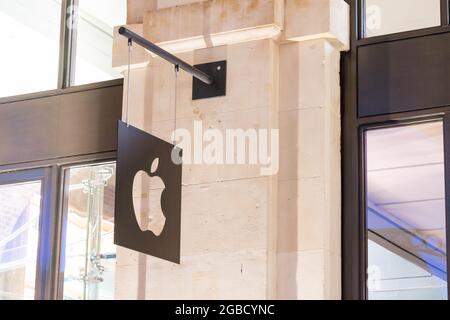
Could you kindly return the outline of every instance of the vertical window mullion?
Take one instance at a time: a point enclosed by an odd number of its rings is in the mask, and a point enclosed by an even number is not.
[[[45,168],[44,172],[42,188],[42,217],[40,223],[40,236],[38,252],[38,270],[36,298],[42,300],[56,299],[57,295],[57,281],[59,265],[58,264],[59,250],[58,235],[60,223],[59,215],[60,177],[60,169],[57,165],[52,167]]]
[[[444,124],[443,122],[444,130],[444,159],[445,181],[445,207],[446,217],[445,221],[446,225],[446,242],[447,262],[447,284],[449,285],[450,278],[450,272],[448,272],[448,268],[450,267],[450,256],[448,248],[450,243],[450,113],[446,113],[444,117]],[[450,299],[450,286],[448,285],[447,288],[448,296],[449,301]]]
[[[67,229],[68,207],[69,196],[70,172],[67,168],[63,167],[61,171],[60,196],[60,201],[59,210],[58,214],[60,221],[58,228],[58,237],[57,241],[58,247],[58,253],[57,262],[58,268],[57,273],[56,296],[56,300],[63,300],[64,296],[63,292],[64,288],[65,259],[66,237]]]
[[[49,248],[51,241],[50,229],[52,212],[51,207],[51,170],[48,168],[43,169],[43,174],[41,179],[42,183],[41,196],[42,196],[41,203],[41,215],[39,225],[39,238],[37,262],[37,274],[36,281],[35,298],[38,300],[46,300],[51,299],[50,286],[51,270],[51,256]]]
[[[359,40],[365,37],[366,31],[366,20],[365,22],[366,14],[366,1],[364,0],[358,0],[356,1],[357,11],[357,23],[358,27],[357,32],[357,40]]]
[[[59,55],[58,76],[58,80],[57,89],[61,89],[64,88],[64,63],[65,51],[64,53],[65,46],[66,30],[65,25],[66,17],[67,1],[69,0],[62,0],[61,6],[60,27],[60,32],[59,51]]]
[[[62,7],[61,30],[60,62],[59,88],[61,89],[70,87],[74,82],[75,69],[76,41],[78,9],[78,0],[63,0]]]
[[[441,0],[441,22],[442,26],[446,26],[449,25],[449,4],[448,0]]]
[[[360,128],[358,136],[360,140],[359,145],[360,149],[359,154],[359,168],[360,176],[359,187],[360,191],[359,196],[359,212],[360,212],[358,224],[361,229],[359,237],[359,250],[360,254],[359,263],[362,267],[360,270],[360,277],[361,281],[360,292],[359,292],[361,300],[368,300],[368,288],[367,284],[368,276],[367,272],[368,268],[368,239],[367,226],[366,211],[367,169],[367,159],[366,128]]]

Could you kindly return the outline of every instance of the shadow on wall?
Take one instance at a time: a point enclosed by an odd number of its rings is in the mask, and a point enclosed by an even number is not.
[[[277,256],[277,299],[287,299],[294,300],[298,299],[298,254],[298,212],[298,196],[299,192],[298,187],[299,185],[296,180],[295,183],[289,183],[289,180],[281,174],[279,177],[278,197]],[[294,146],[289,144],[293,142],[297,143],[299,129],[299,125],[298,121],[292,121],[288,129],[280,124],[280,167],[284,164],[289,164],[289,172],[292,172],[294,179],[299,178],[298,165],[298,152],[283,152],[282,150],[292,149]],[[291,88],[300,88],[300,79],[298,71],[299,67],[299,59],[289,61],[289,68],[292,72],[288,76]],[[290,89],[291,101],[300,101],[300,92],[297,90],[292,93]],[[296,46],[289,49],[293,55],[298,56],[300,53],[299,47]],[[287,95],[280,86],[280,98]],[[280,72],[283,72],[283,59],[280,59]],[[294,135],[297,137],[293,139],[288,137]],[[297,96],[292,98],[292,94]],[[281,98],[281,103],[284,103]]]

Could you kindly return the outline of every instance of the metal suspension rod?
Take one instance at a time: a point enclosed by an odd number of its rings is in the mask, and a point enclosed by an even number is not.
[[[210,85],[214,82],[212,77],[198,69],[194,67],[180,59],[163,49],[146,39],[124,27],[119,28],[119,33],[130,40],[130,39],[143,47],[178,67],[191,74],[198,79],[207,84]]]

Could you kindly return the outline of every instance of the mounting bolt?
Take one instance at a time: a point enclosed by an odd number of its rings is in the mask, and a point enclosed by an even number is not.
[[[224,59],[224,61],[219,61],[201,64],[193,66],[206,74],[214,75],[212,85],[208,85],[204,83],[200,80],[195,77],[193,81],[192,100],[196,100],[222,96],[226,96],[226,81],[227,67],[227,63]]]

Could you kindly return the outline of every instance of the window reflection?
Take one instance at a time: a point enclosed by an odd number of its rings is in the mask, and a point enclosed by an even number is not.
[[[70,300],[81,300],[114,299],[114,284],[116,253],[116,249],[113,243],[115,178],[115,164],[104,164],[70,169],[68,173],[69,179],[68,212],[67,217],[64,255],[64,279],[63,298]]]
[[[79,85],[84,84],[115,79],[121,77],[120,73],[112,69],[112,59],[113,31],[115,26],[126,24],[126,11],[127,5],[126,0],[79,0],[78,7],[78,23],[76,33],[76,45],[74,49],[76,54],[75,65],[75,85]]]
[[[419,29],[441,25],[440,0],[365,0],[365,36],[369,37]]]
[[[10,96],[48,90],[57,89],[59,58],[59,49],[61,14],[61,1],[49,0],[32,1],[28,0],[0,0],[0,39],[1,43],[0,58],[0,97]]]
[[[443,131],[442,122],[420,124],[366,131],[367,173],[367,197],[366,220],[368,231],[368,285],[370,299],[447,299],[446,227],[445,220],[445,194],[444,171]]]
[[[10,185],[0,185],[0,296],[0,300],[20,300],[24,299],[29,300],[34,299],[35,295],[35,287],[37,252],[41,197],[41,181]]]

